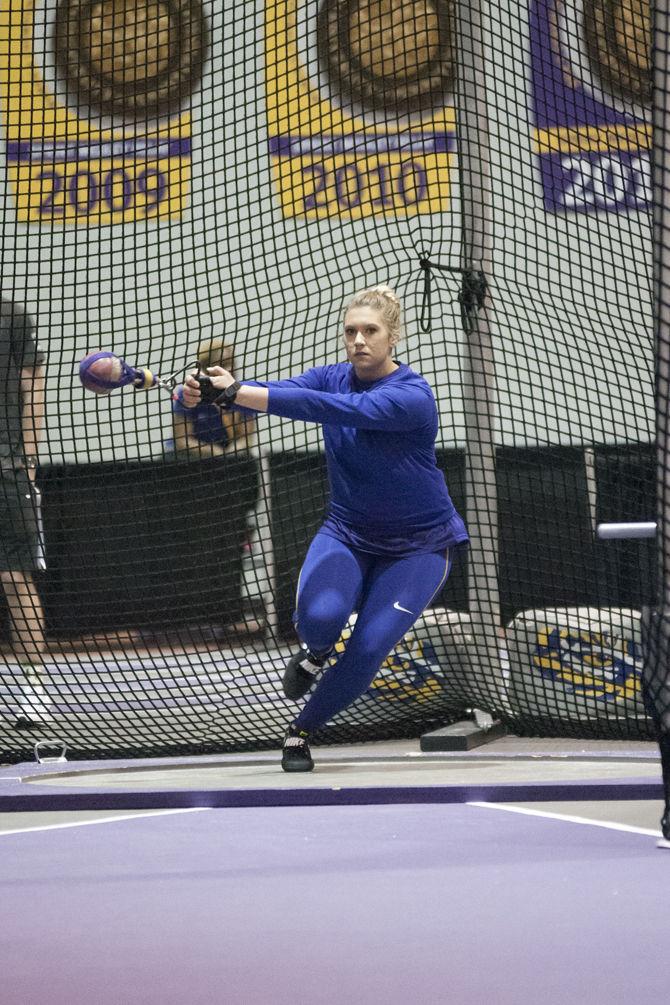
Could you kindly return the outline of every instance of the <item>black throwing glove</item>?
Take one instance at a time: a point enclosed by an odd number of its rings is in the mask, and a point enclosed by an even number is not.
[[[195,379],[198,381],[201,393],[201,402],[210,404],[215,403],[217,399],[222,393],[221,389],[214,386],[210,377],[203,374],[198,374]]]

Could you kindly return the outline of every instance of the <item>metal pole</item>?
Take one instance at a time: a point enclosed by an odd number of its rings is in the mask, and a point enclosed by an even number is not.
[[[464,402],[467,449],[467,501],[466,516],[471,539],[469,573],[469,608],[476,645],[476,669],[485,668],[486,673],[476,675],[476,694],[487,710],[503,709],[507,704],[500,655],[500,610],[498,576],[498,521],[495,461],[495,437],[497,422],[497,396],[490,319],[489,277],[491,273],[493,237],[493,214],[490,169],[490,147],[484,41],[486,25],[491,23],[488,0],[457,0],[457,43],[458,55],[457,108],[457,134],[462,225],[461,267],[463,276],[459,298],[465,343]],[[490,683],[493,670],[493,688]]]
[[[643,613],[643,635],[645,655],[643,675],[643,687],[645,702],[655,724],[661,755],[665,793],[665,814],[662,823],[665,840],[670,839],[670,19],[667,0],[657,0],[654,9],[653,38],[653,159],[654,291],[656,354],[657,513],[658,529],[658,571],[657,608]]]
[[[261,446],[257,453],[259,469],[261,495],[255,514],[259,538],[263,550],[264,568],[263,598],[265,613],[265,636],[268,644],[277,645],[277,627],[278,623],[275,600],[276,594],[276,573],[272,535],[272,506],[269,449]]]
[[[670,50],[668,0],[657,0],[654,19],[654,119],[653,123],[654,243],[654,283],[656,351],[657,485],[657,510],[659,533],[659,602],[663,609],[670,609],[670,442],[670,254],[667,250],[670,238]]]
[[[598,539],[605,540],[643,539],[656,537],[657,525],[655,522],[623,522],[621,523],[607,523],[599,524],[596,529],[596,535]]]

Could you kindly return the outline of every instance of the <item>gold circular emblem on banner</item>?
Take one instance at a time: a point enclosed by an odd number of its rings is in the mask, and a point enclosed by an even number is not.
[[[585,0],[584,15],[584,35],[591,65],[604,87],[614,95],[643,104],[651,103],[652,80],[651,67],[651,10],[649,0]]]
[[[319,10],[317,27],[319,56],[333,89],[343,101],[388,115],[408,115],[443,106],[454,87],[456,71],[453,0],[324,0]]]
[[[57,65],[69,91],[80,107],[95,109],[104,114],[135,119],[153,119],[177,111],[199,83],[207,52],[207,26],[200,0],[62,0],[57,9],[54,30],[54,46]]]

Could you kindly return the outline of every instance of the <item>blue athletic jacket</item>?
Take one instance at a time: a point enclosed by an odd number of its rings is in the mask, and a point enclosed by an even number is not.
[[[387,376],[373,382],[360,382],[349,362],[313,368],[300,375],[280,381],[246,382],[269,390],[268,414],[322,424],[331,493],[330,506],[322,531],[362,550],[380,555],[399,556],[411,553],[440,551],[468,540],[467,531],[450,498],[442,471],[437,466],[434,446],[438,428],[437,409],[432,391],[425,379],[403,363]]]

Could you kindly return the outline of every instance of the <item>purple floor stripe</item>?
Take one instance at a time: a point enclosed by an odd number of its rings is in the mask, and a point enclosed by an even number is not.
[[[216,808],[407,804],[451,804],[473,802],[521,802],[575,800],[663,800],[663,789],[660,783],[645,781],[607,782],[580,782],[558,783],[516,783],[470,785],[318,788],[314,786],[290,789],[185,789],[132,791],[81,789],[28,786],[20,782],[4,784],[0,792],[0,812],[75,810],[140,809],[206,807]]]

